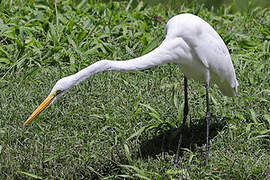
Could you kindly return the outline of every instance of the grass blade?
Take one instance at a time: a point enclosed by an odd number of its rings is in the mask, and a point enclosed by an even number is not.
[[[29,177],[36,179],[43,179],[43,178],[34,174],[26,172],[21,171],[19,172]]]

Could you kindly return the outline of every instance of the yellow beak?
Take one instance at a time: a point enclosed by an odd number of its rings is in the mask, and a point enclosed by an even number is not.
[[[45,108],[50,104],[56,95],[58,93],[54,92],[56,93],[53,93],[46,98],[38,107],[31,115],[26,121],[24,124],[24,126],[26,126],[30,124]]]

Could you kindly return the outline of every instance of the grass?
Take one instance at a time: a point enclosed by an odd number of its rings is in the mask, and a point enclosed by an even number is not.
[[[251,8],[246,12],[235,12],[234,5],[217,9],[213,12],[196,4],[184,5],[172,10],[158,5],[150,8],[141,3],[135,7],[129,7],[127,2],[102,4],[94,1],[81,1],[75,2],[64,0],[57,3],[50,1],[0,1],[0,100],[0,179],[107,179],[181,179],[267,179],[270,174],[270,129],[269,99],[270,89],[269,75],[270,36],[269,28],[270,16],[269,9]],[[239,97],[233,99],[223,96],[214,85],[211,89],[211,110],[214,120],[211,127],[216,124],[222,127],[212,131],[210,161],[208,166],[204,166],[204,145],[199,134],[204,132],[203,119],[205,115],[204,89],[201,83],[189,81],[190,110],[189,129],[196,133],[186,143],[181,159],[181,167],[174,168],[172,164],[175,148],[172,144],[176,138],[166,137],[167,132],[179,126],[182,116],[181,109],[183,102],[183,78],[178,66],[170,64],[139,72],[122,73],[114,72],[105,72],[95,76],[75,87],[57,102],[40,115],[29,128],[23,127],[23,122],[47,95],[55,82],[62,77],[73,73],[101,59],[126,59],[139,56],[156,47],[162,40],[167,19],[181,12],[196,13],[210,23],[222,37],[230,50],[240,85]],[[160,22],[152,17],[162,17],[166,22]]]

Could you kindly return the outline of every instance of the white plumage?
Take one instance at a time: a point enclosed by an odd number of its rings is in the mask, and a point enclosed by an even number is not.
[[[84,80],[97,73],[105,71],[120,71],[124,72],[131,71],[136,71],[145,69],[162,64],[173,62],[179,64],[185,77],[185,87],[187,86],[187,79],[193,79],[206,82],[207,101],[207,114],[206,118],[208,124],[210,118],[208,94],[208,87],[211,82],[217,84],[223,94],[227,96],[236,96],[238,84],[236,77],[235,72],[228,49],[219,34],[206,22],[199,17],[191,14],[181,14],[176,16],[175,16],[168,21],[166,28],[166,36],[163,42],[155,49],[149,53],[140,57],[128,60],[121,61],[101,60],[80,71],[75,74],[63,78],[58,81],[52,89],[50,94],[38,108],[33,113],[24,124],[26,125],[30,124],[32,120],[40,114],[43,110],[71,88]],[[188,110],[187,95],[187,89],[185,88],[185,102],[183,126],[186,120]],[[208,133],[207,135],[207,147],[208,145]]]

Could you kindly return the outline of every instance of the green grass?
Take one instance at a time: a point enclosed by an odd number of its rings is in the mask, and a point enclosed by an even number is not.
[[[213,12],[194,4],[168,9],[163,6],[148,7],[141,4],[135,7],[129,7],[127,2],[102,4],[92,1],[88,4],[84,1],[73,2],[66,0],[58,2],[56,11],[54,2],[40,1],[18,1],[0,1],[0,153],[0,179],[26,179],[30,178],[57,179],[105,179],[125,178],[144,179],[266,179],[270,174],[270,116],[269,112],[270,90],[270,55],[270,16],[269,9],[251,8],[246,12],[235,12],[235,5],[221,7]],[[23,127],[24,121],[47,95],[56,81],[62,77],[73,73],[101,59],[126,59],[139,56],[158,46],[164,37],[166,23],[157,21],[153,17],[162,17],[165,21],[180,12],[196,13],[210,23],[222,37],[230,50],[240,85],[238,98],[224,97],[215,86],[211,87],[211,110],[214,120],[211,124],[222,126],[212,132],[210,161],[208,166],[204,166],[204,143],[199,133],[204,133],[203,118],[205,114],[204,89],[202,83],[189,81],[190,110],[189,127],[196,134],[188,138],[181,160],[181,167],[174,168],[172,164],[175,148],[172,142],[177,138],[162,135],[168,131],[179,126],[182,117],[181,109],[183,102],[183,77],[178,66],[174,64],[165,65],[138,72],[123,73],[113,72],[106,72],[96,75],[73,89],[40,115],[30,127]]]

